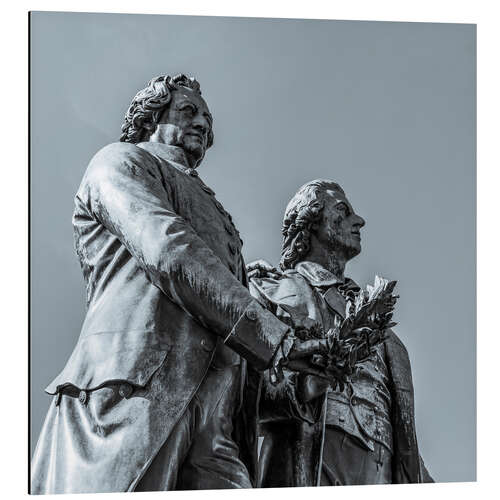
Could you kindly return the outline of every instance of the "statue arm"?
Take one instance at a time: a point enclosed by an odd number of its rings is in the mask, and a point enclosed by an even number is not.
[[[182,217],[174,211],[172,180],[163,178],[154,157],[132,145],[119,143],[108,146],[99,152],[92,160],[84,179],[88,201],[87,205],[92,217],[97,220],[119,239],[138,262],[150,281],[172,300],[204,326],[223,338],[226,344],[244,357],[258,369],[264,369],[269,365],[278,347],[289,328],[258,303]]]

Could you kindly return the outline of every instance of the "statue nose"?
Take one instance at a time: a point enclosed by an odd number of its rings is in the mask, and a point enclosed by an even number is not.
[[[208,132],[209,128],[209,124],[207,120],[204,117],[200,116],[195,119],[192,125],[192,126],[200,132],[204,134]]]
[[[355,225],[360,228],[361,228],[365,225],[365,221],[361,216],[357,215],[356,216],[356,221],[354,225]]]

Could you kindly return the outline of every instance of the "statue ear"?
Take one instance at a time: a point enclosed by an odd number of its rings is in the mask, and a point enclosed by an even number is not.
[[[144,121],[142,124],[142,128],[143,128],[149,132],[151,132],[150,133],[154,131],[156,127],[156,123],[155,123],[148,121]]]
[[[141,126],[142,130],[142,140],[145,141],[149,141],[149,140],[151,136],[155,131],[156,127],[156,123],[154,123],[150,121],[144,121]]]

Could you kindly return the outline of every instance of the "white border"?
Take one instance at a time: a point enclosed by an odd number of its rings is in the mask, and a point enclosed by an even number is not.
[[[422,0],[415,1],[387,0],[314,1],[300,2],[256,1],[242,5],[235,2],[210,0],[171,3],[162,1],[67,1],[16,1],[14,6],[2,6],[2,41],[2,117],[0,121],[2,142],[2,184],[1,209],[2,217],[1,248],[2,280],[1,293],[3,346],[1,368],[2,392],[2,411],[0,427],[3,436],[1,457],[2,491],[5,498],[18,498],[26,496],[27,482],[27,232],[27,10],[42,10],[243,16],[426,22],[478,23],[478,310],[478,483],[458,483],[437,485],[339,488],[333,492],[327,488],[315,489],[314,494],[324,499],[334,494],[343,498],[383,498],[446,497],[495,496],[487,494],[499,490],[500,475],[496,472],[499,446],[497,416],[498,398],[496,365],[500,348],[498,339],[500,332],[496,323],[498,270],[498,198],[500,87],[498,56],[500,21],[494,1]],[[207,499],[236,494],[241,498],[268,498],[285,495],[293,499],[313,494],[313,490],[289,489],[233,492],[212,491],[167,493],[172,499],[179,495]],[[63,496],[59,498],[95,499],[91,495]],[[111,494],[104,498],[123,498],[118,494]],[[147,498],[146,494],[135,494],[134,498]]]

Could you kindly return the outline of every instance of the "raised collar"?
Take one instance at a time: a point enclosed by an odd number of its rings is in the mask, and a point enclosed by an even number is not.
[[[168,145],[156,142],[142,142],[137,144],[137,146],[166,161],[176,164],[177,167],[185,171],[192,170],[189,165],[184,151],[181,147]]]
[[[301,261],[295,266],[295,270],[305,278],[313,287],[329,287],[337,285],[344,285],[350,288],[359,288],[355,282],[349,278],[342,280],[337,277],[331,272],[315,262],[307,261]]]

